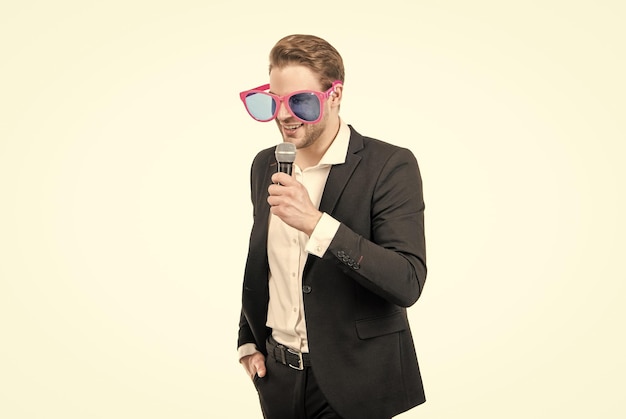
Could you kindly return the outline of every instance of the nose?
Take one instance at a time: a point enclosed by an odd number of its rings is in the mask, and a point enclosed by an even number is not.
[[[288,111],[287,107],[284,102],[281,101],[276,118],[280,121],[283,121],[293,117],[289,111]]]

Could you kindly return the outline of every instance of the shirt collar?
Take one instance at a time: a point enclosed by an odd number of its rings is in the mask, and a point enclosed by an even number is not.
[[[335,138],[321,159],[318,165],[333,165],[345,163],[349,142],[350,136],[350,130],[347,124],[340,118],[340,128]]]

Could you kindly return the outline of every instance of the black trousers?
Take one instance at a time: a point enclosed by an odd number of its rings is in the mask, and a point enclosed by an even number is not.
[[[263,414],[265,419],[342,419],[332,408],[318,386],[312,367],[306,367],[302,370],[297,370],[277,362],[271,355],[266,360],[267,373],[264,378],[254,377],[254,383],[258,393]]]

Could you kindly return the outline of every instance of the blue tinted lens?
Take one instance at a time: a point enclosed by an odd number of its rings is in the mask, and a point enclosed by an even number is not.
[[[305,121],[311,122],[316,120],[320,117],[321,107],[320,102],[317,96],[312,93],[300,93],[289,97],[289,106],[295,116]]]
[[[247,108],[250,113],[255,119],[263,121],[270,120],[273,116],[276,109],[276,103],[272,97],[264,93],[252,93],[247,95],[245,99],[245,103]]]

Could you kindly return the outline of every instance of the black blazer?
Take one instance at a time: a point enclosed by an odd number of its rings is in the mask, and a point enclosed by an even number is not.
[[[310,292],[303,295],[311,361],[320,387],[335,410],[346,419],[360,419],[390,417],[426,401],[406,311],[420,296],[426,277],[422,184],[417,162],[411,151],[363,136],[350,127],[351,133],[346,162],[331,168],[319,209],[342,223],[323,258],[309,255],[304,269],[303,284],[310,287]],[[251,171],[251,194],[254,218],[243,284],[242,310],[239,331],[238,346],[252,342],[265,354],[265,340],[271,332],[266,326],[269,295],[268,284],[267,238],[269,210],[267,189],[276,170],[273,147],[260,152],[253,161]]]

